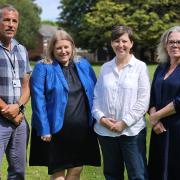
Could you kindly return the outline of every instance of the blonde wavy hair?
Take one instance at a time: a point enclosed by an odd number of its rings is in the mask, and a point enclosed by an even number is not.
[[[62,40],[66,40],[70,42],[71,42],[72,48],[72,55],[70,59],[71,60],[73,60],[74,56],[75,58],[76,53],[75,44],[73,39],[71,35],[64,30],[62,29],[58,30],[57,30],[50,40],[48,44],[47,51],[45,57],[43,58],[43,62],[47,64],[51,64],[55,58],[54,55],[54,48],[57,41]]]
[[[170,58],[166,49],[166,48],[168,41],[169,35],[173,32],[180,32],[180,26],[176,26],[172,27],[164,32],[161,37],[160,40],[160,42],[157,48],[157,58],[158,62],[163,63],[167,62],[171,59]]]

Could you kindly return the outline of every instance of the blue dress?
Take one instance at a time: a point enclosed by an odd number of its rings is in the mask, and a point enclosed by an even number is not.
[[[170,74],[168,78],[164,79],[165,75],[169,68],[169,63],[165,63],[167,64],[162,64],[158,66],[155,73],[152,85],[151,93],[150,108],[154,106],[158,110],[162,108],[171,102],[173,102],[175,107],[176,113],[165,118],[161,119],[161,121],[167,131],[159,135],[155,134],[152,130],[150,143],[149,160],[148,166],[149,174],[149,180],[180,180],[180,163],[179,165],[180,159],[180,65],[178,65],[171,75]]]

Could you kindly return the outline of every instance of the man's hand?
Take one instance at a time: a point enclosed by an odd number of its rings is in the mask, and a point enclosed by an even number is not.
[[[10,120],[15,126],[19,126],[21,123],[24,117],[25,116],[21,113],[19,113],[16,117],[12,119],[7,119]]]
[[[13,119],[17,117],[19,113],[19,105],[17,104],[8,104],[6,107],[1,110],[1,114],[8,119]]]

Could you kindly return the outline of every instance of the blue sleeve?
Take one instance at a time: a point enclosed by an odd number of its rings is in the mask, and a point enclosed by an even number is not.
[[[81,59],[81,63],[83,63],[85,71],[86,70],[88,70],[88,74],[91,79],[93,80],[95,86],[97,80],[96,75],[91,65],[87,59],[83,58]]]
[[[94,83],[95,86],[97,80],[96,75],[91,65],[89,63],[89,75],[92,79]]]
[[[50,128],[48,119],[47,114],[46,103],[46,99],[45,94],[46,94],[45,90],[46,76],[46,69],[45,67],[46,65],[42,63],[38,63],[34,68],[30,81],[31,95],[32,113],[32,126],[36,129],[38,136],[50,134]]]

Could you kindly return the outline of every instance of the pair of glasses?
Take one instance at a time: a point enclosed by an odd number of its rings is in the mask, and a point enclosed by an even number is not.
[[[180,40],[175,41],[173,40],[169,40],[168,43],[169,47],[170,46],[178,45],[176,46],[180,47]]]

